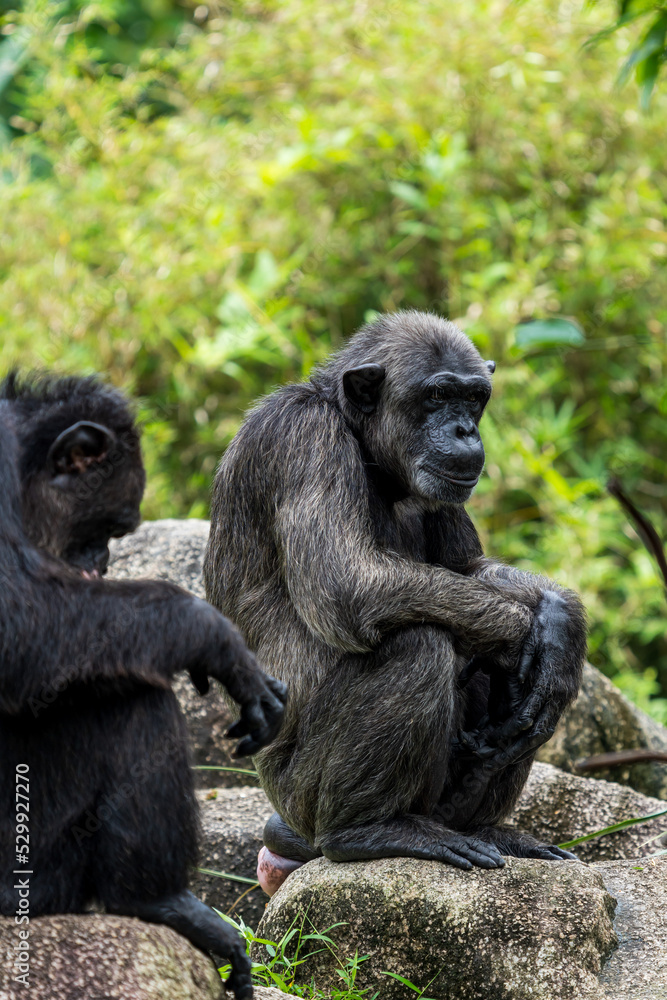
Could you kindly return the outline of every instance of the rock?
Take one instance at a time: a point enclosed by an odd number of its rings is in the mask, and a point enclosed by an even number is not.
[[[667,863],[667,859],[661,858],[639,863],[632,861],[598,863],[593,868],[602,875],[606,887],[617,900],[617,906],[614,925],[619,938],[619,946],[601,972],[600,981],[609,1000],[667,1000]]]
[[[167,519],[142,523],[136,532],[111,542],[108,576],[113,579],[131,579],[150,578],[170,581],[203,598],[202,564],[209,530],[209,521],[193,519],[184,520]],[[254,770],[251,758],[233,758],[234,741],[225,740],[225,733],[234,720],[234,715],[223,695],[221,686],[213,681],[206,697],[200,696],[186,675],[178,675],[174,681],[174,688],[190,731],[194,765],[201,767],[221,767]],[[234,771],[196,770],[197,787],[229,787],[259,784],[253,776]]]
[[[201,598],[205,596],[202,575],[203,558],[209,532],[209,522],[201,519],[163,519],[163,520],[143,522],[136,531],[110,543],[110,559],[108,573],[109,578],[126,579],[152,578],[170,581],[190,591]]]
[[[28,988],[14,980],[12,956],[16,952],[17,928],[11,919],[0,919],[0,950],[3,958],[0,974],[0,1000],[23,1000],[27,997],[39,997],[50,1000],[163,1000],[218,1000],[225,995],[220,978],[211,960],[171,929],[128,918],[95,914],[44,917],[31,920],[29,926],[30,975]]]
[[[667,804],[661,800],[649,798],[624,785],[571,775],[545,764],[535,763],[510,822],[546,842],[561,843],[601,829],[626,819],[656,813],[667,808]],[[667,831],[667,815],[660,818],[577,846],[573,849],[583,861],[612,860],[641,857],[655,851],[656,845],[644,846],[649,839]]]
[[[174,680],[173,686],[188,727],[197,788],[238,787],[245,786],[260,787],[251,757],[233,757],[233,751],[237,741],[227,740],[224,735],[236,718],[226,701],[221,686],[212,680],[208,694],[200,697],[187,675],[178,675]]]
[[[585,668],[582,689],[577,700],[563,716],[552,739],[538,752],[538,760],[577,774],[576,760],[602,753],[630,749],[649,748],[667,751],[667,729],[649,717],[626,699],[615,685],[588,663]],[[627,785],[649,796],[667,800],[667,763],[652,762],[612,768],[595,772],[595,778]]]
[[[15,921],[0,917],[0,1000],[25,1000],[32,997],[48,1000],[233,1000],[233,994],[226,992],[212,961],[185,939],[169,928],[122,917],[87,914],[45,917],[32,920],[29,926],[30,975],[28,988],[14,981],[13,956],[17,939]],[[285,994],[276,989],[255,986],[253,1000],[285,1000]]]
[[[198,795],[201,807],[202,836],[199,867],[229,873],[256,881],[257,856],[262,844],[263,827],[273,810],[262,789],[220,789],[215,792],[200,791]],[[191,883],[192,891],[210,905],[234,918],[242,917],[245,923],[255,929],[263,915],[267,897],[259,887],[253,889],[247,884],[235,882],[195,871]],[[206,797],[215,794],[215,800]]]
[[[464,872],[436,862],[394,858],[344,864],[318,859],[295,871],[269,903],[257,936],[277,943],[295,922],[308,933],[328,931],[335,948],[324,947],[297,969],[297,982],[313,982],[324,991],[341,984],[335,970],[356,955],[369,957],[360,964],[356,985],[389,1000],[413,996],[409,989],[385,973],[390,972],[406,978],[435,1000],[530,1000],[602,1000],[606,996],[597,980],[602,964],[617,943],[612,924],[614,905],[599,873],[578,862],[559,863],[511,859],[503,870]],[[255,945],[257,960],[263,957],[262,946]],[[317,942],[308,941],[308,951],[317,950]]]

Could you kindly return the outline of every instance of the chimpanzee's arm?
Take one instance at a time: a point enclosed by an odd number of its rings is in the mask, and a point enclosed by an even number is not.
[[[206,691],[209,675],[222,682],[241,709],[241,719],[232,732],[232,736],[253,735],[243,742],[244,753],[252,753],[277,732],[285,698],[284,686],[263,673],[235,627],[209,604],[166,582],[150,581],[123,582],[98,580],[89,581],[54,571],[46,560],[24,575],[16,575],[10,591],[0,595],[1,618],[7,622],[8,602],[15,608],[11,632],[13,646],[5,649],[0,684],[0,711],[15,714],[48,705],[70,685],[103,683],[108,687],[139,683],[167,687],[176,671],[188,670],[201,692]]]
[[[483,651],[515,646],[517,654],[531,627],[532,610],[503,593],[501,587],[444,568],[405,558],[378,544],[371,528],[367,474],[357,442],[339,414],[331,406],[312,405],[300,413],[299,431],[284,445],[290,452],[282,464],[289,472],[276,513],[276,532],[286,585],[297,613],[311,630],[328,644],[345,650],[362,651],[372,648],[387,630],[424,621],[440,624],[457,636],[464,637]],[[313,462],[311,441],[317,441],[318,463]]]

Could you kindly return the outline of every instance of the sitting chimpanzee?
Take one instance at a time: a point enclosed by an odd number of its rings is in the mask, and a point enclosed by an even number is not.
[[[462,868],[502,866],[502,855],[556,859],[573,856],[499,823],[509,814],[524,784],[537,748],[550,737],[562,712],[578,691],[586,642],[584,614],[577,596],[549,581],[484,558],[476,531],[463,507],[482,473],[484,453],[478,425],[491,394],[493,362],[484,362],[470,340],[452,324],[432,315],[411,312],[382,317],[363,329],[307,382],[283,387],[252,410],[222,460],[215,485],[210,536],[204,571],[208,597],[238,624],[250,646],[290,684],[290,703],[281,736],[255,759],[262,783],[278,812],[267,825],[260,877],[269,890],[294,866],[321,853],[335,861],[400,855],[439,860]]]
[[[210,676],[222,682],[240,707],[240,718],[228,735],[242,737],[238,752],[252,754],[271,740],[280,727],[285,699],[285,686],[264,674],[236,630],[218,611],[177,587],[164,582],[113,582],[100,579],[108,558],[108,539],[131,531],[138,523],[144,476],[137,432],[123,395],[92,378],[37,378],[21,380],[11,377],[0,389],[0,822],[0,913],[11,916],[17,911],[16,870],[30,870],[30,915],[81,912],[94,901],[109,911],[169,925],[206,951],[231,960],[231,986],[239,999],[251,996],[250,968],[240,936],[186,889],[189,871],[196,858],[198,824],[184,722],[170,684],[175,671],[188,671],[196,687],[205,694]],[[29,813],[17,837],[15,780],[29,786]]]

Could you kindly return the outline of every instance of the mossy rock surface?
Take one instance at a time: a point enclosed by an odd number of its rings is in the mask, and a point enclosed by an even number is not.
[[[580,694],[576,701],[564,714],[551,740],[539,750],[537,760],[579,775],[576,764],[578,760],[604,753],[632,749],[649,749],[667,751],[667,730],[626,699],[618,688],[598,670],[586,663]],[[646,762],[598,770],[592,774],[594,778],[627,785],[644,794],[656,798],[667,799],[667,762]]]
[[[15,949],[17,927],[12,919],[0,917],[0,1000],[139,1000],[234,1000],[233,994],[227,992],[211,959],[170,928],[130,918],[98,914],[45,916],[30,921],[29,929],[30,972],[28,988],[15,981],[16,972],[12,959]],[[255,987],[253,1000],[284,1000],[284,994],[273,988]]]
[[[15,953],[17,929],[13,920],[0,918],[0,949],[3,955],[0,970],[0,1000],[23,1000],[34,997],[43,1000],[223,1000],[225,993],[213,961],[170,928],[145,923],[136,919],[98,914],[43,917],[29,921],[30,974],[28,988],[16,982],[13,964],[8,958]]]
[[[329,931],[335,949],[323,948],[298,968],[297,981],[306,983],[313,979],[323,991],[341,983],[335,967],[356,955],[368,957],[360,966],[356,984],[387,1000],[415,997],[409,988],[386,973],[405,977],[435,1000],[601,1000],[606,996],[597,977],[617,942],[612,923],[614,903],[599,874],[581,863],[509,859],[504,870],[464,872],[436,862],[394,858],[344,864],[317,859],[295,872],[272,899],[257,932],[259,937],[277,942],[295,924],[308,933]],[[306,951],[317,950],[317,943],[305,942]],[[256,958],[263,957],[262,946],[257,946]]]

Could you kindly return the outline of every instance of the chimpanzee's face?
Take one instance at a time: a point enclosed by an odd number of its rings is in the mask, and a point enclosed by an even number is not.
[[[431,370],[411,369],[407,362],[403,371],[387,373],[381,364],[370,364],[345,372],[344,381],[346,396],[369,417],[364,426],[363,439],[367,451],[382,469],[394,477],[406,494],[428,500],[461,505],[468,500],[483,470],[485,455],[479,428],[480,420],[491,394],[491,382],[480,359],[473,368],[450,357],[446,365],[434,365]],[[488,361],[486,368],[490,373],[496,365]]]

